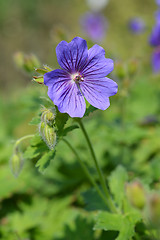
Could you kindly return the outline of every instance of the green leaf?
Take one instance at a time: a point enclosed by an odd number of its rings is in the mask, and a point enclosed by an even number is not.
[[[97,110],[98,109],[93,106],[91,104],[86,110],[85,114],[83,115],[85,116],[89,116],[89,114]]]
[[[24,153],[23,157],[27,159],[32,159],[37,157],[41,154],[40,153],[37,147],[35,147],[29,146],[25,152]]]
[[[53,160],[55,156],[56,151],[55,153],[55,151],[50,151],[46,153],[38,160],[37,164],[36,162],[36,167],[38,167],[38,170],[43,173],[44,173],[44,169],[45,171],[46,169],[49,165],[51,160]]]
[[[37,117],[32,118],[32,119],[29,123],[29,125],[37,125],[41,122],[41,118],[39,116]]]
[[[103,212],[105,211],[101,212],[97,215],[96,222],[95,227],[94,225],[94,230],[101,229],[107,231],[109,230],[120,231],[122,222],[123,220],[123,216],[119,214],[118,216],[118,214],[114,214],[107,212]]]
[[[35,146],[40,144],[43,143],[41,136],[38,134],[36,134],[31,140],[30,142],[32,146]]]
[[[44,80],[43,76],[34,76],[33,78],[33,82],[34,81],[40,84],[44,84]]]
[[[110,213],[106,212],[100,212],[97,216],[96,223],[94,228],[95,230],[99,229],[107,231],[113,230],[114,231],[118,231],[119,233],[118,238],[117,236],[116,240],[130,240],[134,235],[136,222],[140,220],[139,214],[135,215],[135,213],[133,212],[127,215],[115,214]],[[133,214],[133,219],[132,217]]]
[[[56,107],[56,110],[57,114],[56,112],[55,124],[57,128],[57,130],[58,136],[64,135],[63,134],[63,130],[66,123],[69,117],[69,115],[65,113],[60,113]]]
[[[115,202],[117,203],[121,210],[122,208],[123,201],[125,197],[125,182],[127,181],[128,177],[126,170],[121,166],[118,166],[114,172],[112,172],[111,176],[109,178],[109,186],[112,194],[113,194]]]
[[[98,195],[96,190],[92,188],[93,189],[90,189],[82,193],[82,196],[84,200],[86,207],[84,208],[88,211],[103,210],[107,210],[106,204],[103,201],[99,196],[100,195]]]

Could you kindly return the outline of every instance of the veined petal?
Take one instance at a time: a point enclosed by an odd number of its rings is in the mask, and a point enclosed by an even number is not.
[[[56,91],[60,90],[59,89],[62,85],[66,85],[66,83],[70,82],[71,78],[70,80],[70,75],[66,72],[65,71],[60,69],[55,69],[57,70],[54,70],[50,72],[44,74],[44,84],[48,86],[48,95],[53,102],[54,102],[55,97],[56,95]]]
[[[56,98],[54,102],[57,106],[59,111],[63,113],[67,113],[72,117],[77,117],[82,118],[85,112],[86,108],[84,97],[81,93],[76,83],[70,83],[72,84],[67,84],[63,86],[59,92],[57,92]]]
[[[88,55],[88,60],[87,62],[81,71],[84,76],[84,77],[93,76],[93,78],[97,77],[104,77],[110,73],[112,70],[113,72],[114,65],[113,60],[109,59],[110,58],[105,58],[105,50],[101,47],[97,45],[94,45],[90,50],[89,48]]]
[[[44,84],[48,86],[48,95],[50,98],[58,108],[60,112],[64,113],[68,113],[71,117],[83,117],[83,116],[85,112],[86,106],[84,98],[79,89],[77,84],[71,80],[71,78],[70,74],[69,74],[63,70],[59,69],[52,71],[45,74],[44,75]]]
[[[61,41],[56,48],[57,59],[60,66],[65,70],[71,73],[76,72],[78,72],[84,65],[85,64],[88,57],[88,53],[87,44],[85,40],[79,37],[75,37],[70,43],[68,43],[65,41]]]
[[[101,78],[99,79],[94,79],[96,80],[90,79],[85,79],[84,83],[80,85],[83,95],[84,93],[84,96],[89,103],[95,107],[100,109],[102,110],[106,110],[109,106],[110,105],[109,101],[109,97],[116,94],[118,89],[118,87],[117,83],[112,80],[108,78]]]

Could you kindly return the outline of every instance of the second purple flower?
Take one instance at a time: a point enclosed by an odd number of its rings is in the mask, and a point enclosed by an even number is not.
[[[104,110],[108,108],[110,104],[109,97],[117,93],[118,86],[114,81],[106,77],[113,69],[114,67],[113,61],[111,59],[105,58],[105,52],[103,48],[98,45],[94,45],[93,47],[88,50],[86,41],[79,37],[75,37],[69,44],[65,41],[61,41],[58,45],[56,49],[57,57],[58,62],[62,69],[57,69],[48,73],[44,74],[44,84],[48,86],[48,95],[50,98],[58,108],[60,112],[64,113],[68,113],[72,117],[83,117],[86,107],[85,99],[92,105],[97,108]]]

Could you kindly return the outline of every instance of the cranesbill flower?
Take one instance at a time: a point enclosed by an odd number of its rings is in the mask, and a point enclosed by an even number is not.
[[[113,62],[111,59],[105,58],[105,52],[103,48],[98,45],[94,45],[93,47],[88,50],[86,41],[79,37],[75,37],[69,44],[65,41],[61,41],[56,48],[57,60],[62,69],[58,69],[44,74],[44,84],[48,86],[48,95],[50,98],[58,108],[60,112],[64,113],[68,113],[72,117],[83,117],[86,107],[85,99],[92,105],[97,108],[104,110],[108,108],[110,104],[109,101],[109,97],[117,93],[117,84],[112,80],[106,77],[113,69]]]
[[[101,42],[104,37],[106,33],[107,27],[107,22],[106,18],[102,15],[98,13],[87,13],[81,18],[81,22],[82,28],[85,34],[92,40],[96,42]]]
[[[157,21],[156,25],[153,27],[151,35],[149,41],[151,45],[155,47],[160,45],[160,22]]]
[[[157,73],[160,72],[160,48],[158,48],[160,47],[156,48],[152,55],[152,66],[153,72]]]
[[[145,23],[142,19],[138,18],[134,18],[130,20],[129,25],[130,30],[134,33],[139,34],[143,32],[144,32],[144,31],[146,27]]]

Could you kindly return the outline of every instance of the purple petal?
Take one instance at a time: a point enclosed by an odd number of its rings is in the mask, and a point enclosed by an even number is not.
[[[156,0],[157,5],[160,7],[160,0]]]
[[[113,60],[106,58],[105,57],[105,50],[101,47],[98,45],[94,45],[90,50],[89,48],[88,55],[88,60],[86,64],[83,68],[82,71],[82,75],[83,73],[84,77],[91,77],[95,78],[96,77],[101,78],[99,77],[104,77],[110,73],[112,70],[113,72],[114,65]]]
[[[70,43],[68,43],[65,41],[61,41],[56,48],[57,59],[60,66],[65,70],[71,73],[73,73],[79,71],[79,69],[83,67],[88,57],[88,52],[87,45],[86,41],[79,37],[75,37]]]
[[[151,45],[154,46],[159,46],[160,44],[160,22],[156,22],[158,23],[153,27],[152,32],[150,37],[150,41],[149,39]]]
[[[76,83],[72,81],[70,75],[66,72],[63,70],[58,69],[44,74],[44,84],[48,86],[48,95],[50,98],[58,108],[60,112],[64,113],[68,113],[71,117],[83,117],[83,116],[85,112],[86,106],[84,98],[79,89]]]
[[[92,105],[97,108],[104,110],[108,108],[110,104],[109,101],[109,97],[116,94],[118,89],[117,83],[116,83],[112,80],[108,78],[102,78],[98,79],[94,79],[96,80],[90,79],[85,79],[84,83],[82,83],[80,87],[81,87],[82,92],[87,101]]]
[[[156,73],[160,72],[160,49],[156,49],[153,53],[152,58],[152,67],[154,72]]]

